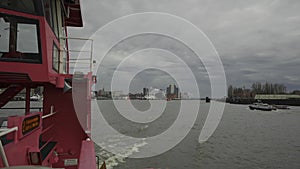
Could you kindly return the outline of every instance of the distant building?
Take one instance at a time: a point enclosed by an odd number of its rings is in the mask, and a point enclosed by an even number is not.
[[[112,98],[115,99],[121,99],[123,94],[123,91],[112,91]]]
[[[149,97],[153,99],[159,99],[157,100],[165,99],[165,93],[162,89],[152,88],[151,89],[149,92]]]
[[[284,94],[279,94],[275,95],[271,94],[258,94],[255,96],[255,100],[259,100],[263,102],[264,103],[280,105],[300,106],[300,95]]]
[[[300,95],[291,95],[285,94],[273,95],[261,94],[257,94],[255,97],[256,100],[280,100],[295,99],[300,99]]]
[[[144,97],[149,95],[149,88],[143,88],[143,95]]]
[[[166,90],[166,98],[169,100],[175,99],[179,99],[179,88],[175,86],[177,85],[173,84],[171,85],[169,85]]]
[[[290,94],[300,95],[300,90],[295,90]]]
[[[149,88],[145,88],[143,89],[143,93],[144,99],[151,100],[164,100],[165,98],[165,93],[163,89],[159,89],[150,87],[150,90]]]
[[[189,99],[189,94],[186,92],[185,92],[181,94],[181,99]]]
[[[129,93],[129,95],[128,95],[130,100],[143,100],[144,99],[143,94],[144,93],[140,93],[132,94],[134,93]]]
[[[100,90],[97,92],[97,98],[100,99],[111,99],[112,97],[112,92],[110,91],[105,91],[104,88]]]

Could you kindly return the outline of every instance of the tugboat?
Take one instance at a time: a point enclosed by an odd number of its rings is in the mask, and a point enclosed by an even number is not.
[[[4,89],[0,96],[0,108],[4,107],[15,96],[22,91],[26,90],[24,113],[16,116],[7,116],[1,115],[2,120],[0,132],[0,168],[23,169],[31,168],[42,169],[54,168],[75,169],[94,169],[98,168],[95,156],[94,144],[90,137],[90,117],[91,111],[90,107],[91,101],[90,94],[93,76],[90,69],[86,74],[82,73],[74,80],[75,75],[70,72],[71,55],[68,44],[67,29],[68,26],[77,27],[82,27],[83,25],[79,0],[0,0],[0,88]],[[86,124],[81,125],[76,114],[72,97],[73,93],[71,88],[74,83],[79,83],[82,88],[81,94],[87,98],[81,101],[82,106],[80,115],[86,118]],[[43,105],[41,111],[32,111],[30,104],[30,90],[39,87],[43,87]]]
[[[254,103],[251,105],[249,105],[250,110],[256,110],[269,111],[276,110],[276,108],[272,106],[265,103],[257,102],[259,103]]]
[[[208,97],[205,98],[206,102],[206,103],[210,103],[211,101],[212,100]]]
[[[286,105],[271,105],[277,109],[286,109],[284,110],[289,109],[291,109]]]

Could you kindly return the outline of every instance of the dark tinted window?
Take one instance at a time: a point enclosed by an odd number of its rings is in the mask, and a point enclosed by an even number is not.
[[[21,12],[29,13],[34,14],[39,14],[40,12],[38,11],[37,0],[0,0],[0,7],[8,9],[15,10]]]
[[[39,34],[39,26],[38,21],[21,17],[17,17],[6,15],[0,13],[0,61],[11,61],[24,62],[41,63],[40,47]]]
[[[44,10],[44,15],[48,23],[52,29],[56,36],[57,37],[59,37],[59,27],[58,20],[57,3],[59,3],[59,1],[55,0],[43,0]]]
[[[44,0],[43,4],[44,6],[44,14],[47,21],[50,26],[53,27],[53,21],[52,17],[53,17],[52,11],[51,2],[50,0]]]
[[[59,51],[58,47],[54,44],[53,45],[53,51],[52,58],[53,56],[52,62],[53,60],[53,66],[52,64],[53,69],[57,72],[59,71]]]

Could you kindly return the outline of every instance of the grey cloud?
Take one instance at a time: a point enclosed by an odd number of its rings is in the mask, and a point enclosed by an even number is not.
[[[85,27],[70,29],[71,36],[88,37],[99,28],[109,22],[119,17],[137,12],[148,12],[150,11],[165,12],[180,16],[190,21],[202,30],[210,39],[216,48],[224,65],[228,83],[233,85],[246,86],[256,81],[267,81],[279,83],[285,83],[291,89],[299,88],[300,80],[297,76],[299,74],[300,54],[299,46],[300,42],[300,11],[300,1],[296,0],[254,0],[248,1],[226,0],[222,1],[216,0],[193,0],[177,1],[159,0],[155,1],[141,0],[117,0],[113,1],[107,0],[92,0],[82,4]],[[155,37],[147,37],[147,43],[143,36],[141,39],[122,44],[119,47],[117,51],[112,51],[111,58],[106,61],[104,66],[113,70],[114,64],[133,52],[137,48],[142,48],[156,44],[156,47],[160,47],[173,52],[180,56],[185,57],[185,61],[195,73],[199,82],[209,89],[209,83],[205,74],[205,69],[200,61],[196,62],[193,55],[175,43],[170,44],[168,40]],[[173,66],[171,62],[161,61],[166,66]],[[147,24],[146,20],[137,24]],[[122,31],[122,27],[121,29],[115,31]],[[129,67],[126,71],[130,71]]]

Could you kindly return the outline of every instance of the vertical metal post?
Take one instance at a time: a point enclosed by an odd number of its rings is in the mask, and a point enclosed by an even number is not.
[[[67,74],[69,74],[70,66],[69,67],[70,56],[69,51],[68,38],[67,37],[63,38],[65,39],[66,47],[67,59],[66,63],[67,65]],[[68,32],[66,26],[65,29],[65,35],[68,35]]]
[[[31,88],[30,87],[26,87],[26,104],[25,111],[25,115],[28,115],[30,111],[30,94]]]
[[[99,169],[100,162],[99,157],[100,156],[96,155],[96,159],[97,169]]]
[[[94,40],[90,39],[91,43],[91,51],[90,55],[91,53],[90,58],[90,72],[94,71],[93,70],[93,41]]]
[[[9,52],[14,52],[16,51],[17,41],[17,22],[14,20],[10,20],[10,29],[9,34],[10,32],[9,37],[10,35],[9,40]]]
[[[9,167],[9,166],[5,152],[2,144],[2,141],[0,141],[0,153],[3,163],[5,167]]]

